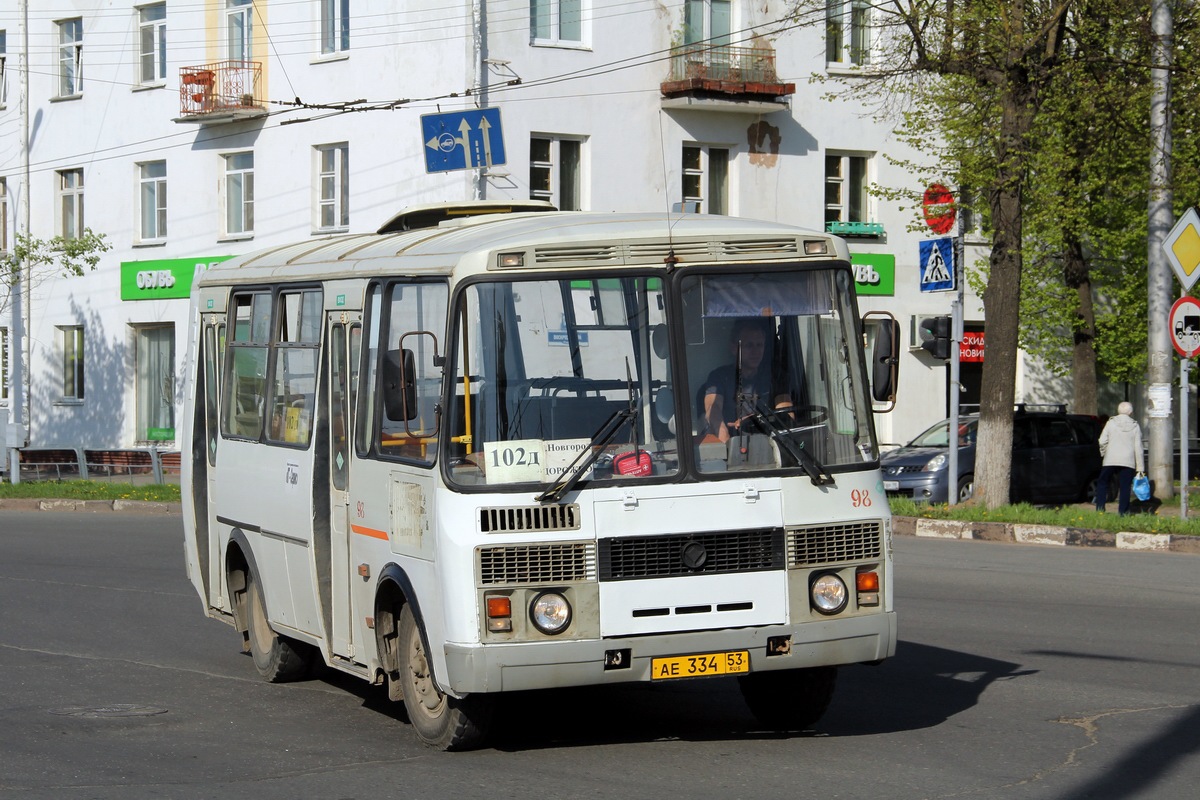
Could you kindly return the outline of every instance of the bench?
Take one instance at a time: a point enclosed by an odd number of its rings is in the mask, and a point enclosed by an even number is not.
[[[162,468],[156,451],[149,448],[139,449],[84,449],[84,465],[86,469],[86,475],[89,479],[104,478],[112,478],[118,476],[130,477],[142,475],[153,476],[154,483],[162,483]]]
[[[161,451],[158,453],[163,474],[177,476],[181,474],[181,452],[176,450],[174,451]]]
[[[68,448],[35,448],[20,450],[20,458],[21,480],[60,480],[64,478],[81,478],[85,473],[81,467],[82,462],[79,450]]]

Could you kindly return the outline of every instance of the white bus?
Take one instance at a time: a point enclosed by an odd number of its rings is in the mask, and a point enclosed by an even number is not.
[[[750,709],[766,727],[800,730],[818,720],[830,702],[838,665],[879,662],[895,653],[891,520],[881,480],[871,406],[894,395],[895,323],[879,326],[869,370],[846,245],[834,237],[781,224],[700,215],[560,213],[530,202],[505,213],[480,205],[426,208],[400,214],[374,234],[308,240],[213,265],[194,289],[186,393],[183,484],[187,568],[207,614],[233,625],[261,675],[272,682],[299,679],[317,662],[385,686],[390,699],[403,700],[416,735],[430,746],[465,750],[484,741],[497,692],[554,687],[735,675]]]

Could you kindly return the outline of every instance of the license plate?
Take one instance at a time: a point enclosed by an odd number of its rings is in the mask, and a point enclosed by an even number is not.
[[[883,487],[885,491],[894,491],[899,489],[899,481],[883,481]]]
[[[657,658],[652,659],[652,680],[678,679],[730,674],[748,673],[750,669],[749,651],[736,651]]]

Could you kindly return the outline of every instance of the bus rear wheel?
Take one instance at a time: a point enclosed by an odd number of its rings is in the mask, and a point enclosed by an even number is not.
[[[745,702],[760,724],[772,730],[804,730],[810,728],[823,716],[831,701],[836,683],[837,667],[816,667],[812,668],[752,673],[739,677],[739,685]]]
[[[311,649],[306,645],[278,635],[270,628],[261,591],[253,572],[248,571],[246,581],[247,609],[247,629],[250,651],[256,668],[262,677],[271,682],[287,682],[301,679],[307,674],[311,660]]]
[[[405,604],[400,612],[398,624],[398,668],[401,693],[411,723],[419,739],[426,745],[444,750],[465,750],[477,747],[483,742],[491,715],[491,698],[477,695],[455,698],[441,692],[434,679],[422,634],[409,605]]]

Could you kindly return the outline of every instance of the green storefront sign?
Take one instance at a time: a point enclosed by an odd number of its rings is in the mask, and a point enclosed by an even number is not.
[[[891,296],[895,294],[895,256],[890,254],[872,254],[852,253],[850,261],[854,268],[857,295],[878,295]]]
[[[212,256],[204,257],[168,259],[126,262],[121,262],[121,299],[127,301],[188,298],[190,294],[193,278],[197,271],[205,269],[212,265],[232,258],[232,256]]]

